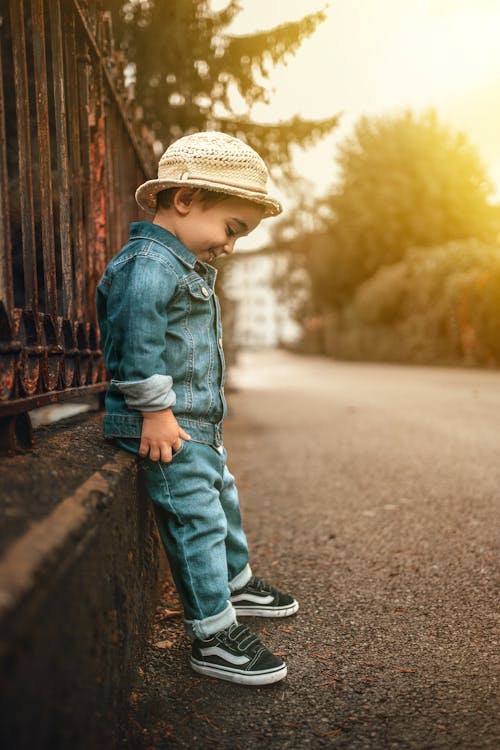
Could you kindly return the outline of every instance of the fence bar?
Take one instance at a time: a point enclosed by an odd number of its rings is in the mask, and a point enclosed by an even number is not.
[[[114,163],[116,160],[115,151],[118,137],[113,110],[110,106],[109,98],[105,96],[104,101],[105,123],[106,121],[105,136],[105,147],[104,151],[105,161],[105,194],[107,206],[108,225],[109,229],[108,234],[108,247],[113,249],[117,247],[117,204],[120,200],[120,195],[115,194],[111,186],[119,184],[114,180]],[[99,273],[104,272],[101,263],[99,269]]]
[[[95,244],[93,213],[94,200],[93,196],[94,190],[91,177],[91,141],[90,122],[95,122],[95,114],[92,109],[91,88],[91,58],[85,41],[77,36],[78,52],[77,56],[78,64],[78,89],[80,97],[79,120],[79,125],[81,144],[82,170],[82,192],[86,246],[80,260],[81,266],[81,278],[77,274],[77,278],[81,291],[83,308],[86,309],[87,301],[87,281],[90,271],[88,262],[89,248],[93,248]]]
[[[24,0],[10,0],[10,14],[16,100],[16,109],[19,169],[19,193],[20,199],[25,300],[34,310],[38,310],[38,286],[37,279],[32,172],[32,160],[30,126],[30,119],[25,27]]]
[[[31,409],[62,402],[79,397],[83,399],[101,392],[106,384],[100,383],[80,387],[68,388],[64,390],[37,394],[27,398],[11,400],[2,406],[2,416],[12,416],[25,412],[27,407]]]
[[[105,189],[106,185],[105,152],[106,144],[105,133],[106,127],[104,105],[104,92],[102,68],[100,65],[95,71],[93,78],[93,85],[91,89],[92,107],[95,113],[95,123],[91,130],[90,166],[91,172],[92,197],[94,240],[95,244],[92,252],[87,254],[88,281],[87,286],[87,303],[90,310],[94,311],[95,291],[99,276],[106,264],[107,232],[109,224],[107,214],[106,193]],[[95,314],[91,320],[96,321]]]
[[[34,68],[34,79],[36,99],[36,110],[39,171],[40,203],[46,311],[55,317],[57,313],[56,278],[54,226],[52,215],[53,206],[51,156],[51,147],[49,129],[49,117],[47,71],[45,36],[45,25],[43,7],[43,0],[32,0],[32,29]]]
[[[63,313],[68,319],[81,318],[83,314],[83,283],[78,282],[84,278],[83,265],[83,260],[85,249],[85,230],[83,214],[83,196],[82,192],[83,174],[81,155],[82,150],[80,132],[80,126],[72,127],[72,147],[69,153],[69,158],[71,181],[71,215],[73,246],[73,270],[71,302],[68,311]],[[79,113],[81,106],[79,96],[79,87],[75,21],[75,15],[64,6],[65,50],[64,62],[67,76],[67,113],[68,123],[79,123]]]
[[[59,180],[59,221],[62,287],[62,311],[64,317],[72,317],[74,312],[73,291],[73,265],[71,247],[70,214],[70,189],[67,126],[68,122],[66,106],[66,97],[64,84],[65,76],[62,34],[62,24],[60,0],[50,0],[49,4],[50,16],[50,25],[52,44],[52,59],[55,118],[56,149]]]
[[[9,182],[7,160],[7,148],[6,117],[4,95],[4,82],[2,57],[3,51],[3,37],[4,27],[3,23],[0,27],[0,225],[1,229],[0,234],[0,299],[4,300],[8,309],[12,308],[14,304],[10,220],[9,195]]]

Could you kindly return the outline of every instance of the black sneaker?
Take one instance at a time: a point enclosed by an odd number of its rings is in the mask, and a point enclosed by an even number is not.
[[[195,639],[192,645],[192,654],[190,658],[191,667],[198,673],[245,685],[263,685],[276,682],[284,678],[287,673],[287,668],[282,659],[272,654],[257,637],[247,627],[236,622],[205,640]]]
[[[271,586],[265,581],[254,576],[252,576],[246,585],[240,589],[232,592],[230,599],[233,605],[237,615],[257,616],[268,617],[285,617],[294,614],[299,608],[298,602],[291,596],[280,592]]]

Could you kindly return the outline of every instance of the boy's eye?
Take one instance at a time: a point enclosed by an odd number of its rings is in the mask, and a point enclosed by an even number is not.
[[[226,225],[226,232],[227,236],[232,237],[236,236],[237,232],[231,227],[228,225]]]

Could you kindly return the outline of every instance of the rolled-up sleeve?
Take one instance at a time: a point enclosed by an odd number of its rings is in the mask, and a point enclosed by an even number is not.
[[[124,395],[125,401],[129,407],[142,411],[155,411],[167,408],[175,405],[176,401],[176,397],[173,387],[173,382],[171,376],[156,374],[150,377],[140,381],[120,381],[112,378],[111,383],[117,387]]]
[[[107,311],[109,329],[118,366],[111,383],[122,392],[128,407],[142,411],[155,411],[174,406],[176,400],[172,378],[167,371],[165,351],[168,320],[167,306],[176,292],[177,278],[165,265],[147,256],[136,256],[117,270],[108,294]]]

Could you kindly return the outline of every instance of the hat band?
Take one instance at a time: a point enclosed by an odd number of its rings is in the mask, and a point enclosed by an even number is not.
[[[263,195],[267,195],[266,189],[252,185],[243,184],[240,182],[236,183],[225,180],[217,180],[210,177],[194,175],[188,172],[183,172],[180,177],[176,177],[162,173],[161,169],[158,170],[158,180],[170,180],[178,182],[187,182],[191,180],[216,185],[226,186],[231,188],[245,190],[258,193]]]

